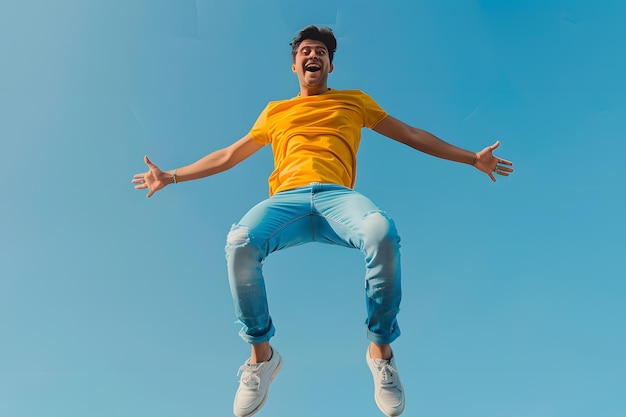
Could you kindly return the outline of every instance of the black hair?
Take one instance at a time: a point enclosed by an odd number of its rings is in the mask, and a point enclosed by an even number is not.
[[[290,44],[292,48],[292,60],[295,60],[298,48],[302,41],[307,40],[313,40],[322,42],[328,50],[330,62],[332,63],[334,55],[337,45],[337,41],[331,28],[323,26],[318,27],[314,25],[310,25],[301,30],[298,34],[292,41]]]

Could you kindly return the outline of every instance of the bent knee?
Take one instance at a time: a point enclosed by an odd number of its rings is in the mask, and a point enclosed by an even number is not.
[[[392,242],[399,243],[400,239],[394,222],[384,211],[374,211],[365,215],[362,226],[365,233],[365,239],[370,243]]]
[[[239,248],[247,246],[250,242],[250,232],[248,227],[234,224],[231,229],[227,236],[226,243],[226,248]]]

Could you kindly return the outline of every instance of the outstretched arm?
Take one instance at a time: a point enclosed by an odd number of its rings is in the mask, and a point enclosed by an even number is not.
[[[499,158],[493,155],[493,151],[499,146],[499,142],[485,148],[477,153],[466,150],[446,142],[440,139],[428,132],[408,125],[401,121],[390,116],[389,115],[373,128],[373,130],[392,139],[409,146],[419,151],[441,158],[461,163],[468,164],[489,175],[492,181],[496,181],[494,173],[504,176],[510,175],[513,171],[512,167],[512,162]]]
[[[202,178],[222,172],[229,169],[250,156],[264,146],[254,141],[250,135],[248,134],[228,147],[215,151],[198,160],[189,165],[169,171],[162,171],[159,167],[152,163],[146,155],[144,161],[149,169],[147,172],[134,175],[132,182],[135,186],[135,189],[148,189],[147,197],[151,197],[155,192],[174,182],[188,181]]]

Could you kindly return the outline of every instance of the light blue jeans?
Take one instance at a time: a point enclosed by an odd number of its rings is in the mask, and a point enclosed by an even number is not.
[[[278,193],[254,206],[237,224],[233,225],[227,237],[226,253],[229,281],[238,320],[243,326],[240,332],[241,337],[250,344],[258,344],[268,341],[276,332],[270,317],[262,268],[263,261],[271,252],[311,242],[329,243],[358,249],[365,255],[365,287],[367,314],[366,325],[368,338],[376,344],[389,344],[401,334],[396,320],[401,299],[400,241],[394,222],[369,199],[356,191],[337,185],[313,183],[307,186]]]

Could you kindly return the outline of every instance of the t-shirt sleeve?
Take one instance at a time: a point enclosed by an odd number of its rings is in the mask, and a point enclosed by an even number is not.
[[[270,143],[270,138],[268,134],[267,125],[267,120],[268,106],[262,111],[249,133],[252,137],[253,140],[263,145],[266,145]]]
[[[388,116],[388,113],[384,110],[367,94],[362,92],[361,95],[363,114],[363,126],[371,129],[375,127],[378,123]]]

